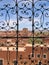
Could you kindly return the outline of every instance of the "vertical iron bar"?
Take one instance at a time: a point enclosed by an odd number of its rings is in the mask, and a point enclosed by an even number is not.
[[[32,47],[32,56],[33,58],[34,50],[34,0],[32,0],[32,32],[33,36]]]
[[[15,38],[17,38],[16,43],[16,65],[18,64],[18,25],[19,27],[18,22],[18,5],[17,0],[16,1],[16,8],[17,20],[17,32],[16,30],[17,35],[16,33],[17,37]]]

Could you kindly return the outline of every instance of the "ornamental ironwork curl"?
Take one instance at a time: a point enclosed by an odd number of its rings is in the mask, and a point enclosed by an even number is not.
[[[16,31],[16,27],[17,23],[16,20],[17,19],[16,16],[17,18],[16,13],[16,5],[15,7],[16,4],[14,0],[7,1],[5,0],[6,1],[2,0],[0,2],[0,30],[14,30],[15,29]]]
[[[34,3],[31,0],[19,0],[17,1],[17,5],[16,5],[16,1],[15,0],[10,0],[10,2],[8,2],[7,1],[3,3],[3,0],[0,0],[0,23],[1,25],[0,25],[0,31],[1,29],[10,30],[10,29],[15,29],[16,30],[17,27],[17,16],[18,16],[18,19],[21,20],[24,18],[26,19],[26,18],[30,20],[33,20],[33,17],[34,17],[34,27],[35,29],[49,29],[49,0],[35,0]],[[10,20],[13,19],[13,22]],[[4,4],[1,4],[1,2]],[[17,15],[17,13],[19,14]],[[14,18],[16,19],[14,20]],[[11,25],[12,22],[12,25]],[[19,5],[17,6],[17,5]],[[17,10],[18,9],[18,10]],[[33,14],[34,13],[34,14]]]
[[[23,18],[28,18],[32,17],[32,2],[28,0],[21,0],[23,1],[19,1],[18,4],[18,15]]]
[[[0,30],[7,30],[5,31],[9,30],[7,31],[12,30],[17,30],[17,35],[16,39],[17,37],[16,48],[16,52],[18,53],[18,30],[19,32],[18,27],[19,23],[18,25],[19,20],[22,20],[23,18],[26,19],[30,19],[28,20],[32,21],[32,27],[33,37],[33,41],[32,45],[34,45],[34,37],[34,33],[35,29],[39,30],[39,33],[42,33],[45,35],[46,34],[45,31],[49,32],[48,29],[49,31],[49,0],[33,0],[35,1],[31,0],[33,1],[29,0],[0,0]],[[8,64],[6,65],[9,65],[9,61],[11,60],[6,59],[8,60]],[[38,36],[36,37],[35,38],[38,38],[39,35],[38,33]],[[16,65],[17,65],[18,61],[17,61],[16,61]],[[34,47],[31,48],[34,50]],[[16,60],[17,60],[18,55],[16,58]],[[31,52],[34,53],[34,51]],[[17,55],[19,54],[16,54],[16,56]],[[42,41],[41,43],[43,43]],[[4,3],[4,1],[5,1],[5,2]],[[16,3],[16,1],[17,1],[17,2]],[[2,3],[3,3],[3,4],[2,5]],[[41,32],[41,30],[42,30],[42,31]],[[44,30],[44,31],[43,32],[43,30]],[[27,37],[26,36],[26,38],[27,38]],[[8,52],[9,52],[9,51],[8,50]],[[32,53],[32,55],[33,55],[33,54]],[[34,63],[34,65],[35,65],[35,64]],[[40,65],[40,64],[39,63],[39,65]]]
[[[36,0],[34,3],[34,18],[35,22],[34,20],[35,27],[34,25],[35,29],[37,29],[45,30],[45,29],[49,30],[49,0]]]

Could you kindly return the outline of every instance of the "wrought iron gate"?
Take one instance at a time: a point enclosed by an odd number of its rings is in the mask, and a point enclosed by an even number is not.
[[[0,34],[1,32],[0,37],[0,42],[2,39],[6,39],[7,40],[6,41],[5,45],[0,43],[1,44],[0,49],[1,47],[5,48],[5,46],[7,50],[6,53],[4,52],[5,50],[3,49],[2,51],[5,53],[6,60],[4,59],[6,63],[5,65],[49,65],[49,56],[48,58],[49,50],[49,45],[47,41],[49,41],[49,0],[0,0]],[[25,41],[24,42],[29,39],[30,40],[29,43],[31,42],[33,44],[30,44],[31,45],[33,45],[29,47],[29,45],[28,43],[28,47],[27,44],[24,48],[26,49],[22,52],[21,50],[21,53],[19,53],[19,39],[21,39],[20,45],[23,43],[21,43],[24,38]],[[11,42],[7,41],[8,40],[11,39],[16,39],[15,46],[11,46],[10,45],[10,43]],[[30,33],[28,33],[25,31],[22,37],[21,33],[20,35],[19,32],[20,31],[24,28],[26,29],[27,27],[29,31],[28,32]],[[16,31],[15,37],[14,34],[12,37],[12,34],[8,35],[8,32],[12,33],[9,31]],[[13,52],[10,51],[10,47],[12,47],[13,47],[14,52],[13,50]],[[12,63],[11,59],[12,60],[11,58],[14,57],[15,55],[15,60],[14,58]],[[4,57],[4,55],[2,56],[0,56],[0,58]],[[5,35],[1,33],[5,32]],[[15,51],[14,49],[14,47],[17,49]],[[2,55],[2,53],[0,50],[0,54]],[[38,44],[38,45],[36,44],[37,42]],[[28,50],[28,51],[25,50],[29,49]],[[31,36],[30,34],[31,31]],[[31,48],[31,52],[30,50]],[[20,54],[20,56],[18,55]],[[37,55],[37,59],[36,57]],[[4,65],[4,63],[2,64]],[[27,35],[28,34],[30,35]],[[25,55],[22,55],[23,54]]]

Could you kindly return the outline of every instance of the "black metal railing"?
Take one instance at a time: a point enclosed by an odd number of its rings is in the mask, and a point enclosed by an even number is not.
[[[43,39],[47,38],[45,39],[49,38],[49,36],[47,35],[46,35],[49,31],[49,0],[7,0],[3,1],[5,0],[0,0],[0,31],[7,31],[7,32],[12,30],[16,31],[17,35],[16,37],[10,37],[12,36],[8,37],[9,36],[4,37],[0,36],[1,40],[2,39],[8,38],[6,39],[11,38],[16,38],[17,42],[16,40],[16,65],[18,64],[18,43],[19,45],[18,40],[19,38],[23,39],[22,38],[28,39],[26,38],[31,38],[33,39],[32,44],[32,57],[34,53],[33,49],[34,50],[35,41],[33,40],[38,38],[41,39],[45,38]],[[28,20],[24,23],[28,24],[27,21],[31,22],[31,25],[30,26],[32,27],[31,31],[33,35],[31,36],[33,37],[29,36],[30,37],[26,36],[27,37],[23,36],[23,38],[21,35],[20,38],[18,34],[19,32],[19,25],[20,27],[19,22],[23,21],[21,20],[25,21],[23,19],[27,20],[26,19]],[[7,57],[7,63],[8,61],[7,65],[11,65],[9,63],[10,60],[9,59],[10,57]],[[36,37],[35,35],[36,32],[40,32],[39,33]],[[10,56],[8,55],[9,53],[9,49],[8,49],[7,50],[7,55]],[[40,60],[39,65],[42,65],[41,61]],[[27,63],[23,64],[26,65],[26,64]],[[47,32],[46,34],[44,33]],[[8,47],[7,45],[7,49]]]

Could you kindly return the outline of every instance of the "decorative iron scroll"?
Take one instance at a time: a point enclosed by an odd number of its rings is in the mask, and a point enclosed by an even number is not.
[[[18,1],[17,5],[18,3],[18,17],[21,21],[22,18],[28,18],[32,20],[32,19],[34,15],[34,28],[37,29],[43,29],[41,30],[45,29],[48,29],[49,31],[49,20],[48,22],[49,18],[49,1],[47,0],[35,0],[34,3],[34,14],[31,13],[33,13],[32,2],[33,1],[27,0],[20,0],[22,1]],[[7,30],[14,29],[16,30],[17,26],[16,28],[17,24],[17,22],[15,21],[17,21],[16,17],[17,19],[17,15],[16,8],[17,7],[15,1],[16,0],[11,0],[8,2],[5,0],[7,2],[4,2],[5,1],[3,0],[1,0],[0,3],[2,3],[3,1],[4,3],[0,5],[0,30],[5,30],[3,29]],[[13,21],[10,19],[14,17]],[[10,2],[11,2],[11,3],[10,4]],[[11,21],[12,21],[12,22],[11,23]]]
[[[18,15],[23,18],[28,18],[32,17],[32,2],[28,0],[21,0],[23,1],[19,1],[18,4]]]
[[[5,0],[6,1],[2,0],[0,2],[0,30],[5,30],[16,29],[17,22],[16,21],[16,10],[15,1],[13,0],[8,1],[8,0],[7,1]],[[12,21],[12,19],[13,19],[13,20]]]
[[[19,28],[18,30],[19,26],[19,20],[20,22],[24,19],[28,19],[31,23],[32,21],[32,32],[33,36],[31,37],[19,37],[22,38],[32,38],[33,39],[32,44],[32,50],[34,50],[34,43],[38,41],[39,40],[35,41],[37,40],[34,41],[35,38],[39,38],[42,40],[40,40],[42,44],[43,42],[41,36],[42,38],[42,36],[38,34],[39,35],[35,36],[33,35],[38,32],[35,31],[38,31],[41,35],[42,33],[46,34],[45,31],[48,32],[49,32],[49,0],[0,0],[0,31],[7,31],[11,30],[9,31],[14,30],[17,32],[17,37],[14,37],[17,39],[16,44],[16,52],[18,56],[18,37],[19,39],[18,34]],[[29,55],[29,60],[30,58],[31,60],[34,52],[35,51],[32,51],[32,55],[31,58],[30,57]],[[19,57],[16,58],[17,62],[16,60],[16,65],[17,65],[18,61],[17,58]],[[8,60],[8,64],[6,65],[9,65],[9,59],[6,60]],[[8,52],[10,56],[9,48],[8,51]],[[40,65],[41,62],[39,62],[39,65]],[[25,62],[24,65],[26,65]]]
[[[40,29],[38,30],[42,29],[40,30],[46,30],[44,29],[49,30],[49,3],[48,5],[49,1],[47,0],[37,0],[36,2],[35,0],[34,7],[34,11],[35,15],[34,13],[35,20],[34,18],[35,22],[34,25],[35,23],[35,29]]]

